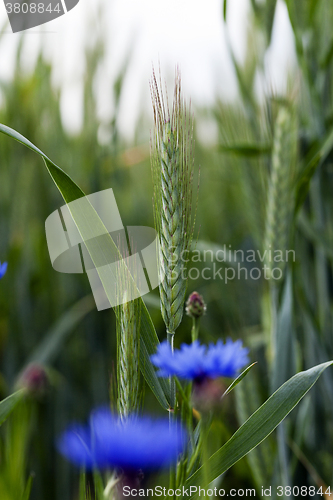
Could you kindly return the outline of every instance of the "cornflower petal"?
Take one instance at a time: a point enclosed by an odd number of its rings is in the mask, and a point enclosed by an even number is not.
[[[2,265],[0,261],[0,280],[4,276],[7,270],[8,264],[7,262],[4,262]]]
[[[74,425],[64,432],[58,441],[57,445],[59,452],[68,458],[73,463],[78,466],[82,466],[90,470],[93,466],[93,459],[90,444],[90,436],[87,428],[79,425]]]
[[[152,363],[159,368],[158,375],[164,377],[176,375],[181,378],[191,380],[203,380],[208,378],[227,377],[235,377],[240,369],[248,363],[248,354],[249,350],[245,348],[240,340],[234,342],[229,338],[224,344],[220,339],[215,345],[211,344],[207,347],[196,341],[190,345],[184,344],[172,354],[170,347],[166,341],[159,345],[156,355],[151,356]]]
[[[184,448],[186,439],[186,432],[181,425],[176,422],[169,423],[169,419],[154,420],[147,418],[141,418],[137,416],[131,416],[124,422],[113,415],[109,409],[103,408],[92,412],[88,426],[75,426],[66,431],[59,440],[58,449],[64,456],[76,465],[88,469],[96,468],[100,469],[113,468],[121,468],[126,472],[134,472],[140,469],[146,471],[168,466],[175,461]]]

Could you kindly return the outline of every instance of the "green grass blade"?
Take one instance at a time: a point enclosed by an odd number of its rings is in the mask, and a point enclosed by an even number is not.
[[[146,305],[147,306],[160,310],[160,299],[158,296],[150,294],[147,294],[143,299]]]
[[[330,132],[320,145],[318,148],[317,144],[310,152],[305,162],[305,165],[302,170],[297,181],[296,192],[296,206],[295,210],[297,214],[297,212],[303,204],[305,200],[309,190],[310,182],[313,176],[317,169],[327,157],[333,147],[333,129]]]
[[[269,44],[271,43],[273,29],[275,13],[277,0],[270,0],[267,2],[267,6],[265,12],[267,36],[268,45]]]
[[[29,500],[30,498],[33,481],[33,475],[30,475],[30,476],[27,482],[23,495],[21,500]]]
[[[207,469],[209,470],[209,481],[212,481],[231,467],[265,439],[291,411],[314,384],[325,369],[329,366],[333,364],[333,360],[325,363],[318,365],[306,371],[298,373],[279,388],[236,432],[209,460]],[[188,479],[186,486],[200,486],[203,482],[203,472],[202,467]],[[190,498],[194,497],[196,493],[193,493]]]
[[[87,473],[83,472],[80,474],[79,489],[79,500],[91,500],[91,494],[90,489],[91,488],[87,487],[86,478],[86,474]]]
[[[296,365],[296,345],[295,334],[293,325],[294,307],[294,300],[292,286],[292,276],[289,270],[285,281],[281,304],[277,311],[276,326],[276,354],[272,363],[271,388],[271,393],[279,387],[297,372]]]
[[[75,183],[61,168],[56,165],[38,148],[26,138],[16,131],[0,123],[0,132],[14,139],[38,154],[42,157],[49,172],[52,178],[67,204],[68,203],[86,195],[84,193]]]
[[[227,0],[224,0],[223,3],[223,18],[226,23],[227,15]]]
[[[141,334],[140,339],[140,349],[139,353],[140,359],[140,366],[146,381],[160,403],[165,409],[169,409],[171,400],[169,383],[167,379],[157,377],[155,369],[150,360],[150,356],[156,352],[159,341],[150,315],[143,301],[142,302],[141,310],[140,327]]]
[[[230,385],[223,394],[222,398],[223,397],[230,393],[239,383],[248,373],[253,367],[256,363],[257,362],[254,362],[245,369]]]
[[[315,245],[322,249],[326,257],[333,259],[333,238],[330,236],[329,231],[314,227],[313,223],[306,214],[305,210],[301,210],[298,216],[297,221],[297,227],[310,242]]]
[[[93,475],[95,491],[96,500],[104,500],[105,498],[104,491],[104,487],[103,480],[101,474],[98,470],[93,471]]]
[[[253,479],[256,486],[259,491],[262,486],[267,487],[271,484],[273,471],[276,458],[275,446],[272,442],[272,436],[270,436],[248,453],[246,459],[252,472]],[[263,404],[263,400],[261,396],[260,387],[261,377],[257,369],[256,372],[252,371],[235,389],[235,395],[236,409],[239,425],[243,425],[254,412]]]
[[[149,356],[155,352],[159,341],[155,329],[148,311],[142,299],[140,297],[141,309],[140,338],[142,355],[140,355],[140,367],[147,382],[153,392],[160,403],[165,409],[169,409],[170,391],[167,381],[160,382],[156,375]],[[55,164],[39,149],[23,136],[14,130],[4,125],[0,124],[0,132],[16,140],[38,154],[43,158],[46,167],[66,203],[69,203],[86,195],[76,184],[64,171]],[[80,213],[72,214],[74,220],[84,241],[86,241],[85,235],[89,229],[89,223],[101,227],[106,231],[101,220],[93,209],[88,206],[85,213]],[[108,253],[112,255],[119,252],[110,235],[110,238],[104,240],[105,249],[97,249],[97,252]],[[98,269],[103,286],[107,295],[112,294],[114,286],[114,281],[110,279]],[[91,255],[93,261],[95,260],[87,243],[88,250]]]
[[[26,391],[22,389],[20,390],[15,392],[0,402],[0,424],[1,426],[8,417],[22,398],[25,392]]]

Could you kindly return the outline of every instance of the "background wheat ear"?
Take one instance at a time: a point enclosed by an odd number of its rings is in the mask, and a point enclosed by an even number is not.
[[[181,77],[177,69],[175,81],[174,97],[171,111],[162,91],[162,84],[158,83],[154,71],[151,82],[151,90],[155,127],[151,150],[151,159],[154,190],[154,213],[156,229],[159,236],[159,262],[160,274],[164,277],[160,285],[161,310],[166,329],[171,342],[174,334],[182,319],[187,285],[186,266],[187,253],[190,249],[192,240],[195,214],[192,218],[193,164],[193,128],[191,115],[187,110],[181,94]]]
[[[290,102],[278,103],[276,118],[274,125],[274,134],[271,164],[271,169],[268,186],[264,245],[265,257],[265,263],[268,272],[269,284],[268,294],[270,306],[270,359],[277,361],[276,355],[278,342],[278,328],[279,290],[286,264],[287,252],[291,243],[290,237],[295,205],[295,184],[297,153],[297,120],[294,105]]]
[[[141,306],[139,300],[131,300],[135,286],[132,275],[129,268],[129,261],[125,257],[123,262],[120,261],[117,276],[118,291],[123,303],[115,308],[116,320],[117,344],[117,379],[118,385],[117,409],[121,419],[126,419],[130,414],[138,412],[142,397],[139,363],[139,341],[141,310]]]
[[[134,300],[117,307],[117,355],[118,360],[117,369],[118,391],[118,398],[117,402],[118,410],[121,419],[125,419],[130,413],[135,413],[139,410],[140,402],[140,376],[138,363],[139,355],[139,340],[138,342],[140,314],[138,301]]]
[[[268,275],[271,277],[273,267],[281,270],[281,277],[285,266],[285,255],[290,239],[290,229],[293,216],[294,200],[294,183],[296,172],[297,140],[297,127],[295,110],[291,104],[281,104],[278,109],[275,124],[273,148],[272,154],[271,171],[269,181],[267,197],[264,248],[266,251],[266,264],[269,270]],[[273,259],[276,251],[281,252],[282,260],[274,262]]]

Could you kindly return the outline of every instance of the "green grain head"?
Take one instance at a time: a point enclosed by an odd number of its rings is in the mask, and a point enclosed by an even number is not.
[[[117,406],[118,412],[121,418],[125,419],[129,414],[138,412],[140,404],[141,395],[140,391],[141,387],[140,379],[139,358],[139,342],[141,307],[139,299],[129,300],[133,295],[135,284],[133,277],[130,272],[128,259],[125,257],[123,261],[119,263],[119,267],[117,275],[117,284],[118,288],[117,292],[121,297],[123,303],[115,308],[116,318],[117,344],[117,385],[118,389]]]
[[[182,320],[187,285],[186,268],[186,261],[191,245],[193,233],[193,227],[191,210],[192,204],[193,164],[193,131],[191,115],[187,112],[181,94],[181,83],[179,71],[176,76],[173,102],[171,112],[154,73],[151,83],[151,91],[154,114],[155,130],[151,151],[151,158],[154,189],[154,212],[156,229],[159,236],[159,267],[162,280],[160,287],[161,305],[162,316],[168,333],[173,334]]]
[[[269,276],[273,268],[278,268],[283,271],[285,264],[285,253],[288,248],[290,240],[290,228],[293,215],[294,201],[294,183],[296,171],[297,135],[297,131],[295,111],[291,105],[284,104],[279,107],[275,124],[270,178],[268,188],[268,193],[266,209],[266,219],[264,249],[266,252],[266,264],[269,269]]]

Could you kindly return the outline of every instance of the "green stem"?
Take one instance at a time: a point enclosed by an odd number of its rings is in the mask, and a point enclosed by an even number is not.
[[[190,407],[190,398],[189,396],[185,394],[184,390],[178,378],[176,377],[174,377],[174,380],[178,390],[181,396],[188,407]]]
[[[197,460],[202,448],[203,436],[202,432],[200,432],[199,439],[197,444],[195,448],[193,445],[193,453],[189,462],[187,466],[187,474],[189,475],[191,472]]]
[[[186,389],[183,389],[182,385],[177,377],[174,377],[175,382],[179,393],[183,400],[183,409],[185,405],[186,407],[186,411],[187,415],[186,417],[188,429],[190,434],[191,443],[193,450],[195,445],[193,437],[193,410],[191,402],[192,384],[193,383],[189,383]]]
[[[170,387],[170,417],[175,407],[175,397],[176,395],[175,382],[174,378],[171,376],[169,377]],[[173,356],[174,350],[174,336],[175,332],[171,332],[167,331],[167,339],[171,349]]]
[[[208,462],[209,460],[208,439],[210,423],[210,420],[207,415],[203,415],[201,422],[202,444],[202,455],[203,469],[204,485],[204,489],[208,489],[210,481],[209,480],[209,466]]]
[[[275,361],[276,362],[277,340],[277,326],[278,304],[278,288],[274,282],[273,284],[271,279],[269,284],[270,304],[270,319],[271,323],[270,328],[271,335],[270,340],[270,354],[271,358],[270,359],[272,365]]]
[[[193,342],[198,339],[199,334],[200,318],[197,318],[193,317],[192,322],[192,328],[191,332],[192,338],[192,342]]]
[[[190,436],[192,447],[194,450],[195,442],[194,444],[193,431],[193,408],[191,399],[192,391],[192,382],[189,382],[187,388],[187,392],[188,410],[189,408],[188,417],[188,421],[187,423],[190,434]]]
[[[175,381],[174,377],[170,376],[169,378],[170,388],[170,405],[169,418],[169,422],[171,422],[174,416],[173,414],[174,412],[176,400],[176,394]],[[170,474],[169,479],[170,489],[175,489],[177,470],[177,466],[171,464],[170,470]],[[174,352],[174,336],[175,332],[171,332],[167,331],[167,340],[170,346],[173,356]]]

